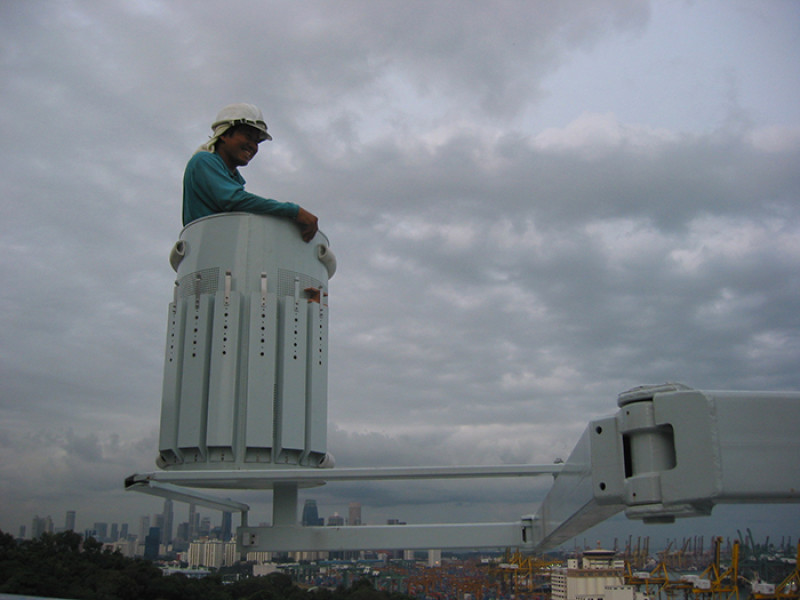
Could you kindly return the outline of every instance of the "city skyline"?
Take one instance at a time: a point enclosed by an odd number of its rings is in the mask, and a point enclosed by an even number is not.
[[[638,553],[640,549],[646,549],[651,557],[655,557],[663,549],[689,548],[693,554],[705,552],[709,556],[714,544],[714,537],[721,537],[723,549],[730,549],[733,542],[738,541],[746,547],[751,544],[757,544],[766,551],[793,553],[800,540],[800,535],[785,534],[780,536],[761,535],[748,529],[738,531],[736,536],[706,536],[702,534],[668,537],[661,540],[655,536],[651,544],[649,535],[613,536],[603,540],[579,536],[558,548],[563,552],[602,548],[623,554]],[[221,513],[219,525],[211,522],[194,535],[178,540],[178,545],[170,553],[181,554],[194,567],[212,565],[201,557],[215,556],[213,565],[219,568],[224,554],[228,565],[238,560],[235,550],[229,546],[206,547],[206,543],[216,541],[226,544],[235,540],[230,525],[230,513]],[[117,539],[112,536],[104,538],[91,529],[75,532],[87,537],[91,536],[99,541],[121,550],[129,556],[148,556],[144,543],[137,539],[137,535],[131,534],[127,539],[135,544],[124,544],[129,527],[128,523],[111,523],[110,531],[118,530],[121,534]],[[345,520],[334,511],[326,518],[322,517],[316,526],[368,525],[366,523],[352,523],[349,518]],[[171,543],[165,541],[162,529],[154,540],[164,554]],[[407,523],[398,519],[388,519],[386,524],[403,525]],[[35,520],[52,522],[52,518],[35,516],[32,530],[36,527]],[[311,557],[317,556],[317,552],[306,551],[293,554]],[[489,553],[504,550],[496,548],[475,548]],[[182,522],[179,527],[188,532],[191,528],[188,522]],[[304,508],[315,505],[316,500],[308,499]],[[275,553],[257,553],[261,558],[270,557]],[[393,548],[390,542],[385,548],[402,552],[402,548]],[[142,515],[139,522],[149,521],[150,515]],[[68,529],[54,527],[55,534]],[[304,510],[301,520],[303,525],[307,525]],[[161,554],[151,552],[150,558],[154,559]],[[206,515],[201,520],[197,512],[199,521],[211,521]],[[348,552],[345,557],[353,557],[358,553]],[[30,539],[32,535],[18,536],[18,538]],[[149,534],[153,534],[155,528],[150,528]],[[225,528],[226,515],[229,527]],[[98,523],[105,526],[110,524]]]
[[[769,530],[759,527],[761,521],[754,524],[730,523],[727,528],[712,530],[706,527],[683,530],[668,526],[646,526],[636,529],[615,527],[615,521],[619,523],[619,516],[594,528],[562,545],[560,549],[603,547],[607,549],[617,548],[617,542],[624,546],[625,540],[641,542],[643,538],[652,539],[651,551],[655,552],[680,539],[703,539],[709,548],[714,537],[721,537],[729,543],[744,532],[753,536],[754,541],[760,543],[771,540],[776,547],[782,544],[791,547],[793,543],[800,542],[800,526],[781,531]],[[177,503],[185,509],[176,511],[179,515],[185,511],[187,519],[183,522],[179,517],[178,532],[183,527],[186,535],[177,537],[187,543],[209,537],[223,541],[230,540],[235,529],[231,513],[209,510],[210,515],[201,513],[195,505]],[[308,521],[307,516],[318,513],[317,500],[308,497],[298,515],[298,523],[305,525],[327,526],[388,524],[399,525],[407,524],[405,520],[394,518],[370,522],[361,522],[362,505],[358,502],[348,502],[348,519],[341,516],[338,511],[332,510],[324,516],[318,516],[315,524]],[[124,539],[127,533],[138,538],[157,518],[164,515],[163,511],[149,515],[139,515],[138,535],[129,522],[100,523],[111,526],[109,532],[117,526],[120,533],[119,540]],[[55,527],[55,521],[50,514],[45,517],[33,516],[32,521],[49,521],[54,532],[64,531],[71,519],[77,523],[76,511],[67,510],[65,514],[65,527]],[[27,531],[26,535],[18,536],[19,530],[4,532],[27,539],[33,538],[34,524],[29,528],[21,524]],[[77,527],[74,531],[83,535],[92,535],[95,529]],[[104,542],[115,542],[112,538],[102,539],[95,537]],[[352,522],[353,515],[358,515],[356,523]],[[90,515],[87,520],[96,523]],[[258,523],[266,526],[267,521]],[[165,505],[172,501],[164,500]],[[228,529],[224,526],[227,520]],[[193,528],[192,519],[196,524]],[[162,536],[161,543],[165,543]]]
[[[101,541],[113,541],[126,536],[130,528],[129,522],[119,521],[115,522],[95,521],[92,516],[86,519],[92,522],[92,527],[78,527],[78,516],[76,510],[66,510],[64,518],[64,525],[59,527],[51,515],[44,516],[34,515],[31,519],[30,533],[16,536],[27,539],[39,536],[42,532],[55,533],[66,531],[74,531],[85,535],[93,534]],[[178,525],[188,525],[189,541],[199,531],[207,532],[213,529],[220,529],[224,540],[230,539],[233,533],[232,520],[232,513],[223,511],[211,510],[211,515],[219,515],[219,523],[215,524],[211,517],[200,512],[195,504],[179,503],[186,508],[187,519]],[[149,515],[140,515],[138,519],[139,525],[137,537],[144,537],[151,526],[158,527],[162,533],[162,542],[167,543],[171,542],[175,512],[172,499],[163,499],[163,511]],[[361,505],[357,502],[349,502],[348,507],[348,519],[341,524],[354,525],[361,525]],[[306,499],[303,511],[298,517],[298,523],[305,525],[312,525],[306,518],[308,507],[313,506],[314,515],[318,513],[315,499]],[[28,531],[26,524],[21,524],[16,531],[5,531],[15,536],[22,528]],[[314,525],[322,525],[327,519],[319,517]],[[328,517],[339,517],[338,511],[332,511]],[[119,538],[113,535],[115,531],[119,531]],[[207,522],[206,526],[199,526],[203,522]]]

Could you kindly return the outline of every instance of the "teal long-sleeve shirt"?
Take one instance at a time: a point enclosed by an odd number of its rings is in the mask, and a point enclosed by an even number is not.
[[[289,202],[281,202],[249,193],[244,188],[245,181],[237,169],[231,172],[220,156],[214,153],[200,151],[189,160],[184,174],[183,187],[183,222],[184,226],[199,218],[218,213],[238,211],[292,218],[297,216],[299,209],[297,204]]]

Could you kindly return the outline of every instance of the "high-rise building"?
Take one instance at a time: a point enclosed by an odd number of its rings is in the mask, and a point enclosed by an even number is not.
[[[361,509],[361,504],[357,502],[350,502],[348,509],[348,516],[349,514],[348,523],[349,525],[353,526],[362,524]]]
[[[150,516],[142,516],[140,519],[140,523],[138,535],[138,542],[140,545],[145,543],[145,539],[149,532],[150,526]]]
[[[344,526],[345,522],[344,518],[337,513],[333,513],[335,514],[328,518],[327,525],[330,526]]]
[[[303,526],[320,526],[324,525],[324,519],[320,518],[318,514],[318,509],[316,500],[309,499],[305,501],[301,522]]]
[[[93,527],[95,534],[96,539],[101,542],[107,541],[108,537],[108,524],[104,522],[95,522]]]
[[[37,515],[32,519],[31,534],[31,539],[38,539],[45,533],[53,533],[53,524],[50,516],[43,518]]]
[[[117,541],[120,537],[119,532],[119,528],[118,523],[112,523],[111,526],[109,536],[109,541],[113,542]]]
[[[128,538],[128,524],[124,522],[121,526],[120,531],[119,538],[124,540]]]
[[[158,528],[159,532],[159,539],[161,540],[163,535],[164,527],[164,513],[155,513],[152,518],[151,523],[151,528]]]
[[[226,542],[219,540],[198,540],[192,542],[189,546],[187,554],[187,561],[190,567],[194,568],[199,567],[219,568],[223,566],[228,566],[234,564],[238,561],[238,556],[236,552],[236,545],[234,541]],[[248,560],[251,560],[251,553],[248,553]]]
[[[173,536],[173,528],[174,514],[172,500],[167,498],[164,502],[163,513],[162,539],[162,543],[166,545],[171,543]]]
[[[76,511],[72,510],[68,510],[70,511],[66,511],[65,524],[65,528],[64,526],[65,531],[75,531],[76,523]]]
[[[157,527],[151,527],[144,541],[144,558],[154,560],[158,558],[160,541],[160,529]]]
[[[183,522],[178,525],[176,532],[176,539],[179,539],[183,541],[190,541],[190,530],[188,522]]]
[[[209,540],[205,545],[205,551],[204,562],[205,566],[217,569],[224,565],[225,553],[225,543],[220,540]]]
[[[199,515],[196,511],[196,505],[189,503],[189,516],[188,520],[189,528],[187,540],[192,541],[197,537],[197,533],[199,525]]]
[[[207,537],[210,535],[211,527],[211,522],[210,517],[203,517],[200,521],[199,527],[197,531],[197,535],[201,537]]]
[[[222,518],[220,538],[223,541],[228,542],[232,537],[232,513],[227,511],[222,513]]]
[[[590,598],[598,600],[637,600],[643,597],[632,586],[624,584],[625,574],[624,560],[616,560],[614,551],[599,549],[585,551],[580,560],[576,558],[568,559],[566,568],[556,568],[551,571],[552,599],[557,600],[576,600],[586,598]]]

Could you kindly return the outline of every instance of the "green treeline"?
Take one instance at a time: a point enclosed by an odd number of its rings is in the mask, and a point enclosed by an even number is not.
[[[62,598],[73,600],[369,600],[409,600],[406,595],[375,590],[369,580],[359,580],[350,588],[304,590],[294,585],[287,575],[276,573],[263,577],[250,577],[236,582],[223,584],[221,578],[213,575],[200,579],[188,578],[180,574],[164,576],[159,568],[147,560],[126,558],[119,553],[101,549],[103,545],[92,538],[85,540],[78,533],[70,532],[55,534],[46,534],[37,539],[18,542],[9,534],[0,532],[0,593]]]

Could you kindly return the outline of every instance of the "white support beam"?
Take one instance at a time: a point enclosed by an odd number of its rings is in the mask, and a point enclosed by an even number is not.
[[[249,505],[229,499],[222,499],[193,490],[186,489],[172,484],[153,481],[126,481],[126,490],[136,491],[142,493],[198,505],[226,512],[241,512],[245,524],[247,519],[243,516],[249,511]]]
[[[249,470],[171,470],[132,475],[129,479],[140,481],[155,481],[190,487],[236,489],[271,489],[277,484],[296,484],[300,487],[312,487],[335,481],[362,481],[428,479],[500,478],[554,475],[561,471],[562,466],[555,464],[538,465],[451,466],[359,468],[335,468],[329,469],[313,468],[280,468]]]
[[[263,551],[331,551],[379,549],[448,549],[486,547],[506,548],[524,546],[523,522],[509,523],[451,524],[321,527],[285,526],[261,527],[240,527],[237,533],[237,546],[242,552]]]

